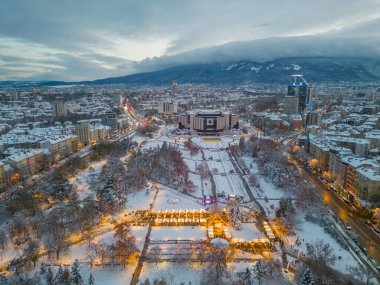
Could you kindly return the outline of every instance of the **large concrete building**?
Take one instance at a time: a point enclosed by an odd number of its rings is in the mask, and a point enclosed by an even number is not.
[[[110,127],[112,132],[117,132],[118,130],[118,126],[117,117],[116,113],[112,111],[109,111],[105,113],[104,121],[105,125],[109,126]]]
[[[178,103],[174,102],[163,102],[158,105],[158,114],[171,115],[178,113]]]
[[[286,115],[291,115],[298,114],[299,98],[296,96],[285,96],[284,104],[284,108],[283,110]]]
[[[90,143],[91,140],[90,125],[88,122],[80,122],[79,124],[75,126],[75,133],[78,137],[79,141],[84,144],[86,144]]]
[[[67,114],[66,105],[64,101],[54,101],[52,104],[52,109],[54,117],[62,117],[67,116]]]
[[[225,130],[235,128],[235,129],[239,128],[239,117],[236,115],[228,112],[224,112],[213,110],[202,110],[200,111],[189,111],[182,115],[178,115],[178,125],[179,129],[185,129],[192,130],[196,131],[200,133],[214,133],[221,132]]]

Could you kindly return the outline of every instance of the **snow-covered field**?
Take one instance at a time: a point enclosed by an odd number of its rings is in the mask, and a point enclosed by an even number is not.
[[[160,189],[156,200],[152,209],[156,211],[162,210],[183,209],[204,209],[205,207],[200,204],[197,200],[176,190],[163,185],[157,184]],[[172,204],[172,197],[176,202]]]
[[[164,226],[162,227],[153,227],[151,233],[151,239],[155,241],[182,240],[189,240],[193,241],[198,240],[205,239],[207,235],[207,227],[192,227],[188,226],[174,227],[168,227]]]

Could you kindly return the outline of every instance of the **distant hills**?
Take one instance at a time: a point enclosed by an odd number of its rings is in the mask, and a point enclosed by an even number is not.
[[[273,83],[286,83],[292,74],[303,74],[306,79],[311,82],[331,82],[354,81],[380,81],[380,60],[356,58],[301,57],[299,58],[286,58],[278,59],[262,62],[246,60],[233,62],[186,65],[174,67],[157,71],[96,80],[92,81],[74,82],[47,81],[45,82],[16,82],[10,81],[4,82],[0,82],[0,85],[30,85],[47,86],[77,84],[95,85],[118,84],[152,84],[156,85],[163,84],[167,84],[175,80],[179,83],[198,83],[221,84],[239,84],[252,82]]]
[[[225,83],[236,84],[248,82],[279,83],[287,82],[291,74],[303,74],[308,81],[315,82],[358,81],[375,81],[380,80],[380,61],[365,59],[341,58],[314,58],[286,58],[263,62],[247,61],[242,61],[223,63],[214,63],[190,65],[179,66],[153,72],[136,74],[119,77],[96,80],[85,83],[100,84],[115,84],[119,83],[132,84],[167,84],[174,80],[180,83],[200,83],[221,84]]]

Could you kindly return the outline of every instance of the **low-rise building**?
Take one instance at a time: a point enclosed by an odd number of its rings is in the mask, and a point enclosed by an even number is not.
[[[11,165],[14,170],[19,174],[21,178],[26,179],[35,174],[41,171],[43,167],[42,163],[44,154],[41,149],[24,149],[6,158],[4,161],[10,165]]]
[[[77,151],[78,147],[78,136],[74,135],[64,135],[60,136],[56,136],[45,140],[40,143],[41,147],[44,148],[49,149],[53,157],[53,161],[58,161],[68,156],[74,152]]]
[[[357,191],[360,197],[367,200],[379,202],[380,200],[380,165],[370,168],[366,167],[359,167],[356,171],[357,174],[355,183]]]

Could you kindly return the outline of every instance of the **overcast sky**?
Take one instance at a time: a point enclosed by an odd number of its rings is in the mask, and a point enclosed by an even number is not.
[[[0,80],[13,79],[80,80],[102,78],[158,69],[179,64],[226,60],[251,59],[263,60],[285,56],[316,55],[332,56],[336,55],[378,57],[380,53],[380,0],[320,0],[316,1],[300,0],[249,0],[245,1],[217,0],[154,0],[150,1],[138,0],[134,1],[124,0],[0,0]]]

